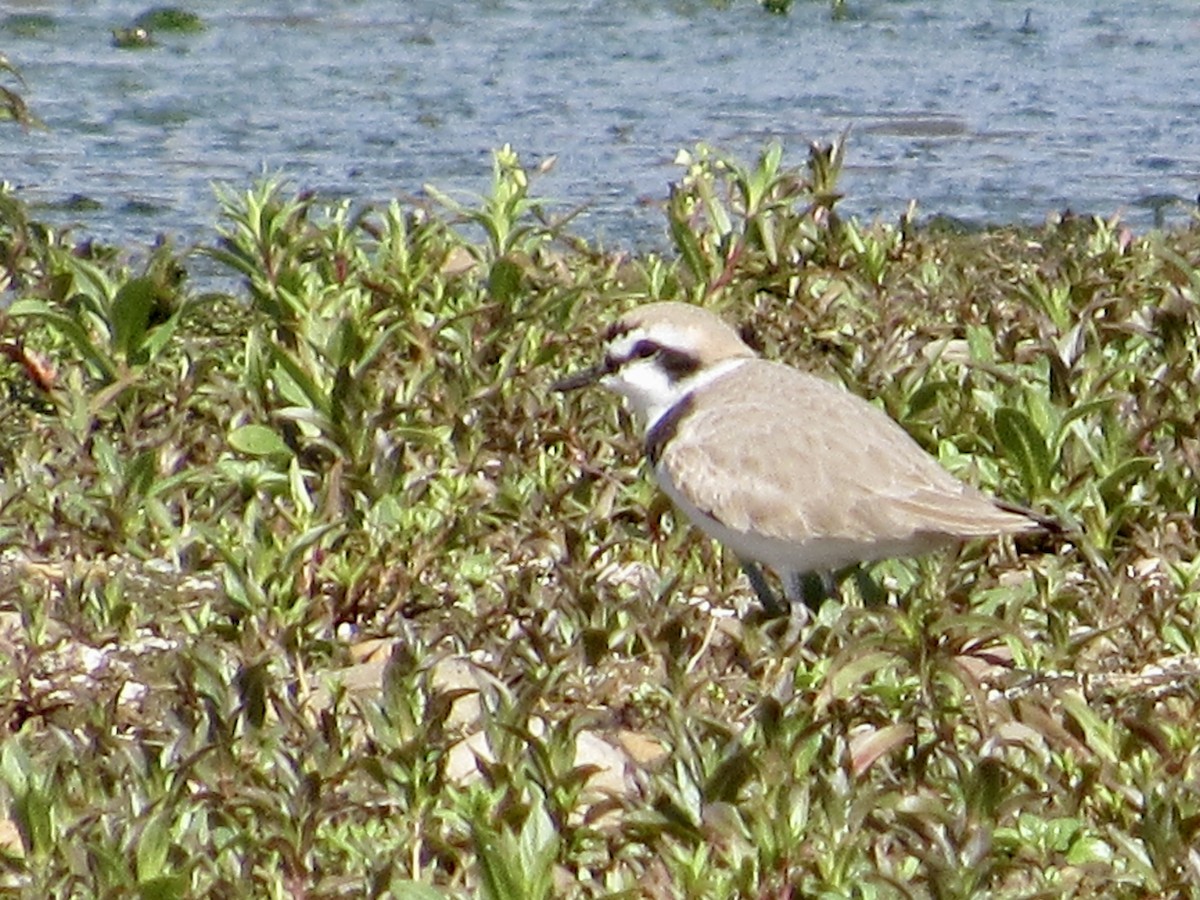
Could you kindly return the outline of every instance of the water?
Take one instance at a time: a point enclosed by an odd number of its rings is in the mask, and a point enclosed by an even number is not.
[[[210,27],[197,36],[163,36],[154,50],[117,50],[110,34],[146,7],[113,0],[12,0],[0,8],[0,47],[29,83],[21,92],[50,130],[25,132],[0,122],[0,174],[52,221],[78,223],[79,233],[124,245],[151,242],[161,232],[185,241],[211,241],[216,213],[213,182],[243,190],[264,172],[285,174],[294,187],[368,203],[417,194],[427,182],[449,191],[480,192],[489,184],[491,148],[510,142],[528,164],[554,154],[558,164],[534,189],[568,207],[589,204],[577,230],[610,246],[643,247],[665,244],[662,214],[646,202],[661,200],[680,171],[671,162],[676,150],[705,140],[751,159],[768,139],[781,141],[791,163],[803,162],[807,145],[852,127],[844,189],[849,213],[895,219],[914,198],[921,214],[944,214],[976,222],[1037,222],[1056,209],[1121,216],[1137,227],[1187,220],[1200,187],[1200,92],[1194,49],[1200,41],[1200,7],[1192,0],[1112,4],[1069,0],[1035,6],[1000,0],[851,0],[849,20],[834,21],[825,0],[798,0],[787,18],[771,16],[749,0],[719,10],[700,0],[362,0],[332,4],[210,2],[191,5]],[[62,208],[80,196],[98,208]]]

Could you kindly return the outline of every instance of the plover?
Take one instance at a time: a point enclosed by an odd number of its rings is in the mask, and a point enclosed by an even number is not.
[[[831,589],[832,574],[857,563],[919,555],[974,538],[1041,530],[1046,524],[1034,514],[1008,507],[950,475],[905,430],[881,410],[843,388],[779,362],[762,359],[723,320],[696,305],[664,301],[637,307],[608,329],[602,362],[552,385],[563,392],[598,383],[622,395],[644,430],[644,451],[659,485],[700,529],[735,552],[768,614],[786,611],[768,587],[759,563],[780,575],[788,601],[815,604]]]

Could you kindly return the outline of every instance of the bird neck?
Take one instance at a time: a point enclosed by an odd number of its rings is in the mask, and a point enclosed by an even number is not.
[[[664,396],[660,402],[647,404],[645,408],[645,424],[648,447],[652,432],[666,428],[673,434],[675,425],[694,404],[696,395],[708,385],[749,361],[747,356],[723,360],[703,367],[693,374],[675,384],[670,396]]]

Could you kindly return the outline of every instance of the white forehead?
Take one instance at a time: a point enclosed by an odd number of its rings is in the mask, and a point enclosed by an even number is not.
[[[665,347],[683,350],[693,350],[699,342],[699,336],[695,330],[671,323],[660,322],[649,325],[642,325],[617,335],[609,342],[609,349],[614,357],[623,358],[630,356],[635,346],[641,341],[648,340]]]

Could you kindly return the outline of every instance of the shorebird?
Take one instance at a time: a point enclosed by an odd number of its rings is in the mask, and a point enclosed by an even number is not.
[[[696,526],[734,552],[769,615],[787,611],[770,589],[759,565],[773,569],[783,582],[785,599],[814,607],[833,589],[833,574],[856,563],[919,555],[975,538],[1042,530],[1047,524],[1032,513],[1002,503],[953,477],[886,413],[843,388],[785,364],[760,358],[727,323],[701,307],[677,302],[659,302],[636,308],[607,329],[603,359],[596,365],[554,383],[554,390],[569,391],[597,383],[623,396],[643,430],[644,452],[658,484]]]

